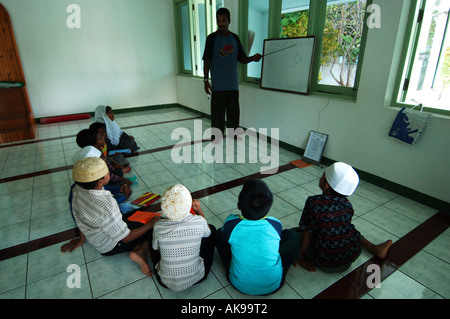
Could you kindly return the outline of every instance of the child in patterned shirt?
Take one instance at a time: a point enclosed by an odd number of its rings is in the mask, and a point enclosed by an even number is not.
[[[61,247],[61,252],[70,252],[83,245],[86,239],[101,255],[108,256],[130,251],[129,258],[138,264],[143,274],[152,275],[147,259],[154,224],[160,217],[155,217],[149,222],[145,224],[130,221],[120,212],[118,204],[109,191],[104,190],[104,186],[108,184],[110,178],[110,174],[105,161],[97,157],[88,157],[77,161],[73,167],[73,179],[76,184],[73,190],[72,206],[74,218],[80,232],[80,237],[72,240]]]
[[[316,272],[316,267],[327,273],[344,272],[359,257],[362,247],[381,259],[385,257],[392,243],[391,239],[377,246],[364,238],[351,222],[354,211],[352,206],[347,197],[353,194],[359,182],[359,177],[351,166],[341,162],[337,162],[327,168],[320,180],[319,185],[324,194],[309,197],[306,201],[299,225],[302,232],[302,246],[295,264],[311,272]]]
[[[176,291],[182,291],[206,279],[212,264],[215,245],[215,234],[216,230],[213,225],[208,225],[198,200],[193,200],[187,188],[182,185],[178,184],[167,189],[161,199],[161,209],[164,217],[156,223],[154,228],[151,255],[158,281],[163,287]],[[195,214],[191,213],[191,207]]]

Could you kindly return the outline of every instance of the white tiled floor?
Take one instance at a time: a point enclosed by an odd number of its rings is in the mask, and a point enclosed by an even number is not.
[[[212,270],[206,281],[178,293],[162,288],[154,278],[146,278],[126,254],[104,257],[87,244],[68,255],[59,251],[61,243],[27,253],[0,262],[0,298],[88,298],[130,298],[134,299],[187,298],[253,298],[237,292],[227,281],[221,260],[216,252]],[[70,215],[67,199],[71,182],[71,169],[53,173],[0,183],[0,250],[76,227]],[[247,163],[174,164],[169,149],[129,158],[133,172],[139,180],[133,187],[132,199],[147,191],[161,193],[173,183],[183,183],[193,192],[258,172],[265,163]],[[361,180],[354,195],[349,198],[355,209],[354,224],[365,237],[374,242],[382,242],[389,238],[395,241],[437,212],[433,209]],[[381,289],[373,289],[363,298],[450,298],[450,231],[448,230],[381,283]],[[42,125],[38,125],[36,140],[57,139],[17,146],[13,144],[0,149],[0,179],[72,165],[71,157],[78,148],[72,135],[89,126],[92,120],[88,120]],[[312,166],[302,169],[294,169],[263,178],[275,195],[271,215],[281,220],[285,228],[297,227],[306,197],[320,193],[318,181],[323,172],[323,167]],[[164,109],[116,114],[116,120],[121,127],[142,126],[125,130],[137,139],[141,152],[179,143],[170,139],[174,128],[184,127],[193,132],[194,119],[151,125],[146,124],[190,118],[197,115],[183,109],[169,108]],[[285,285],[279,292],[263,298],[297,299],[312,298],[351,271],[341,274],[309,273],[300,268],[290,268]],[[239,186],[200,198],[208,222],[220,228],[229,213],[236,213],[237,196],[241,187]],[[81,274],[81,288],[68,289],[66,281],[70,273],[66,271],[70,264],[80,265]],[[300,157],[296,154],[280,149],[280,166]],[[372,256],[364,251],[351,268],[356,268]],[[209,120],[202,118],[203,129],[209,126]],[[205,142],[203,149],[210,143]]]

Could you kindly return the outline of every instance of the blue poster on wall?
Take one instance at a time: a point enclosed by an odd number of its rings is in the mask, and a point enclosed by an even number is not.
[[[417,111],[403,107],[398,113],[391,128],[389,132],[389,136],[390,136],[404,142],[412,145],[417,141],[425,128],[430,119],[432,115],[430,113],[419,111]]]

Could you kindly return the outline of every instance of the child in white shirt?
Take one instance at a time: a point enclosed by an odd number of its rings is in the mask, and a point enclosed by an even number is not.
[[[213,225],[208,225],[198,200],[193,200],[189,191],[182,185],[177,184],[167,189],[161,199],[161,209],[165,218],[158,221],[154,226],[152,248],[151,255],[159,283],[165,287],[175,291],[182,291],[207,278],[213,259],[215,243],[215,229]],[[196,214],[191,214],[191,206]]]

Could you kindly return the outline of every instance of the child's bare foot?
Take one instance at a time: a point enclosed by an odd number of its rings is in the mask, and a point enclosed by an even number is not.
[[[139,254],[139,253],[132,251],[129,255],[130,259],[137,263],[141,269],[141,272],[146,275],[149,276],[153,275],[152,274],[152,273],[149,266],[144,257]]]
[[[382,259],[383,259],[386,257],[387,253],[393,242],[391,241],[393,240],[388,240],[382,244],[376,245],[376,256]]]
[[[299,256],[297,260],[293,263],[294,267],[297,267],[297,265],[300,265],[301,267],[309,272],[316,272],[316,269],[314,265],[303,256]]]
[[[126,166],[128,167],[125,167],[122,169],[123,173],[127,173],[131,171],[132,170],[130,166]]]
[[[148,251],[148,247],[146,250],[143,243],[142,245],[137,246],[129,255],[130,259],[137,263],[138,264],[140,268],[142,273],[148,276],[152,276],[152,273],[148,264],[146,256],[146,252]]]

